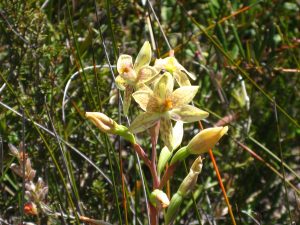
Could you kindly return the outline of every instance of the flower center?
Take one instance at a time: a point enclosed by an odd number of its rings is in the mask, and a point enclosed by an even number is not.
[[[166,62],[165,68],[168,72],[172,73],[176,71],[176,68],[175,63],[173,58],[170,58],[167,63]]]
[[[166,99],[164,103],[164,110],[167,111],[171,110],[173,108],[173,104],[171,100],[170,99]]]
[[[129,66],[124,66],[121,70],[122,73],[128,73],[130,70]]]

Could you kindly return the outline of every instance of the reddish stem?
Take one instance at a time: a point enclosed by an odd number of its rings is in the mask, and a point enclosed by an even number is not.
[[[150,216],[150,221],[151,225],[157,225],[158,223],[158,216],[157,216],[158,214],[157,209],[150,203],[149,202]]]
[[[143,149],[139,144],[135,143],[136,144],[133,144],[134,149],[144,162],[150,169],[151,166],[151,162],[148,157],[144,150]]]
[[[160,122],[157,122],[151,129],[150,127],[151,142],[152,146],[151,163],[151,169],[153,173],[152,175],[153,183],[153,189],[156,189],[159,185],[159,178],[157,172],[156,159],[157,161],[157,153],[156,148],[159,132],[160,126]]]
[[[159,187],[159,189],[162,189],[165,185],[169,179],[170,179],[173,174],[178,163],[175,163],[170,166],[168,167],[167,168],[161,180]]]

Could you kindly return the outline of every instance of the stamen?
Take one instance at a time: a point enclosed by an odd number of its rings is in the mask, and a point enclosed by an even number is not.
[[[172,109],[173,108],[173,104],[171,100],[170,99],[166,99],[164,104],[165,108],[165,111],[168,111]]]

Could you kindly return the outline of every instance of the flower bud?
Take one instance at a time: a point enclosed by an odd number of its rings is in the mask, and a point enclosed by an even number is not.
[[[162,191],[158,189],[156,189],[151,193],[150,197],[150,201],[152,205],[156,207],[160,207],[165,208],[169,206],[170,202],[166,194]]]
[[[164,169],[168,161],[172,155],[171,151],[169,151],[169,149],[165,146],[162,150],[159,156],[159,158],[157,166],[158,175],[162,174],[161,173]]]
[[[187,151],[191,154],[199,154],[204,153],[208,151],[213,148],[215,144],[219,141],[222,136],[227,133],[228,129],[228,125],[224,127],[220,127],[208,128],[201,131],[191,140],[187,146]]]
[[[203,164],[202,163],[202,159],[200,155],[194,162],[191,167],[189,173],[182,182],[178,190],[183,196],[186,196],[195,186],[199,175],[202,169]]]
[[[173,222],[174,218],[175,219],[179,209],[183,200],[183,196],[179,193],[175,193],[172,197],[166,214],[165,219],[165,224],[168,225]]]
[[[122,136],[125,140],[127,140],[132,143],[135,143],[135,139],[133,134],[130,132],[129,132],[128,128],[122,125],[117,124],[116,122],[104,114],[99,112],[86,112],[86,117],[94,123],[101,131],[105,133],[118,135]]]
[[[200,155],[194,162],[191,167],[189,173],[182,182],[179,188],[176,193],[175,193],[171,199],[167,212],[165,219],[166,225],[168,225],[173,222],[173,221],[176,217],[176,216],[184,197],[188,195],[192,190],[195,186],[199,175],[202,169],[202,159]]]
[[[102,132],[107,133],[114,134],[117,124],[116,122],[104,114],[99,112],[86,112],[86,117],[94,123]]]
[[[32,202],[28,202],[24,204],[24,213],[26,214],[33,215],[37,215],[38,213],[36,204]]]

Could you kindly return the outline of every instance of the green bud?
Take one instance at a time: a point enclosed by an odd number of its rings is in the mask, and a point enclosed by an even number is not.
[[[189,173],[182,182],[179,188],[176,193],[175,193],[171,199],[165,218],[166,225],[168,225],[173,222],[176,217],[176,216],[184,197],[186,197],[191,191],[194,187],[197,181],[198,176],[200,173],[202,169],[202,158],[199,156],[194,162],[191,167]]]
[[[166,215],[165,218],[165,224],[168,225],[173,222],[177,215],[178,211],[179,210],[183,200],[183,196],[178,192],[172,196]]]
[[[159,156],[159,157],[157,168],[158,174],[159,176],[164,169],[168,161],[172,155],[172,154],[166,146],[162,149],[162,150]]]

